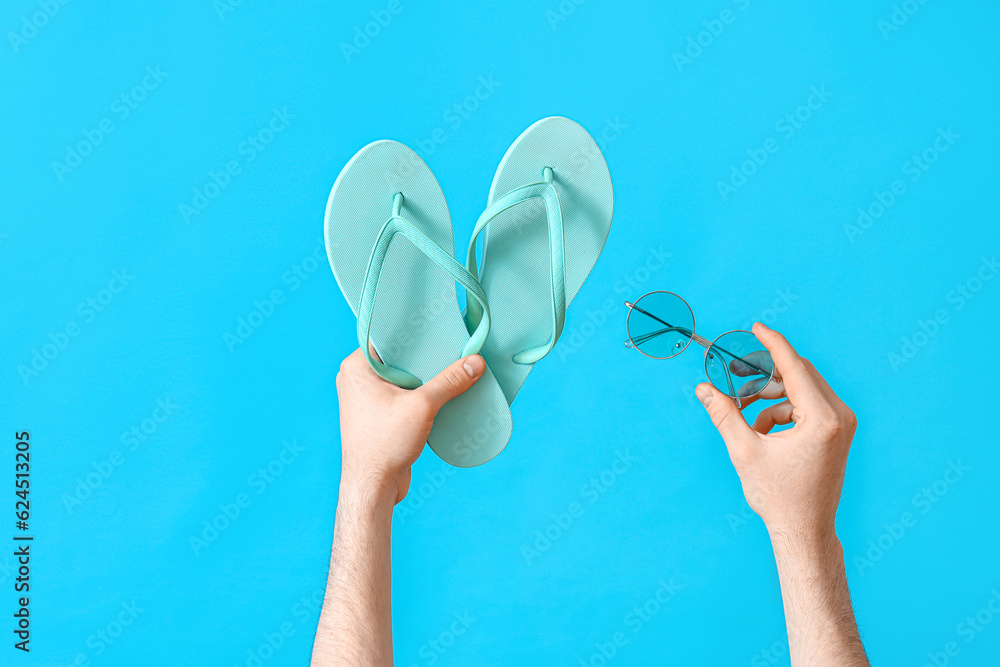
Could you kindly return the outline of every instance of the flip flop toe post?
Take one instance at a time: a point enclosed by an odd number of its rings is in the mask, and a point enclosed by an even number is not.
[[[326,207],[325,234],[328,258],[339,287],[358,320],[357,338],[373,370],[385,379],[407,389],[417,388],[459,357],[480,352],[493,326],[487,296],[477,280],[455,259],[453,233],[446,200],[432,172],[415,152],[399,142],[385,140],[366,145],[348,162],[334,184]],[[511,437],[509,404],[489,367],[472,388],[447,404],[437,415],[427,444],[445,461],[460,468],[484,464],[502,451]],[[482,315],[476,326],[468,330],[459,310],[455,284],[461,284]],[[369,341],[379,357],[369,354]]]

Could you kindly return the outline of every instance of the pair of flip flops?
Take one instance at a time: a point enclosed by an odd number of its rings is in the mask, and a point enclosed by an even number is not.
[[[325,215],[326,252],[337,283],[358,319],[357,338],[373,369],[383,378],[405,388],[417,388],[459,357],[479,352],[487,362],[487,370],[470,390],[447,404],[437,416],[427,443],[444,461],[462,468],[484,464],[505,449],[512,432],[510,406],[534,364],[554,347],[564,326],[565,312],[598,259],[610,229],[613,210],[613,189],[606,161],[594,140],[579,124],[561,116],[539,120],[521,134],[504,155],[491,186],[487,206],[475,226],[464,266],[455,258],[453,229],[445,196],[432,172],[415,152],[399,142],[384,140],[365,145],[343,168],[330,193]],[[467,312],[459,310],[456,282],[467,292]],[[370,341],[381,361],[368,353]],[[478,237],[484,240],[477,260]]]

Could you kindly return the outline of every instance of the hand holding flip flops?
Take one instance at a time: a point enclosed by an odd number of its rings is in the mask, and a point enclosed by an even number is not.
[[[401,143],[382,139],[363,147],[345,166],[333,186],[325,212],[326,251],[338,285],[358,319],[358,342],[373,370],[388,381],[407,389],[417,388],[461,356],[478,353],[486,359],[487,371],[471,389],[441,408],[427,442],[444,461],[459,467],[473,467],[491,460],[505,448],[512,431],[510,405],[534,364],[550,352],[562,330],[566,310],[598,259],[610,229],[613,209],[613,189],[607,165],[593,138],[578,124],[564,117],[548,117],[533,124],[510,147],[500,163],[489,194],[488,205],[475,225],[465,267],[455,259],[453,230],[445,197],[435,177],[417,154]],[[461,314],[454,284],[466,290],[467,312]],[[369,342],[378,353],[378,359],[369,353]],[[477,263],[478,238],[484,239]]]

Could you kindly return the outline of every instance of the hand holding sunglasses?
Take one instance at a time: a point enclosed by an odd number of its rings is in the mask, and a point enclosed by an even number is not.
[[[782,335],[757,322],[752,329],[773,357],[776,370],[782,374],[785,400],[763,409],[750,427],[739,409],[713,385],[701,383],[695,391],[725,443],[750,507],[761,517],[771,538],[781,586],[789,637],[798,638],[789,645],[792,664],[815,665],[869,665],[858,636],[845,574],[844,551],[836,534],[835,519],[845,475],[848,456],[858,419],[807,359],[801,357]],[[792,424],[792,428],[773,433],[774,426]]]

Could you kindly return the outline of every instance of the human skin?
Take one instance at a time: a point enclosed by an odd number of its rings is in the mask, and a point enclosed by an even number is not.
[[[788,399],[762,410],[751,427],[733,401],[706,382],[695,389],[725,443],[749,505],[763,520],[771,540],[780,581],[792,665],[806,667],[849,667],[869,665],[858,631],[847,584],[843,551],[835,531],[835,517],[841,494],[849,450],[858,423],[854,414],[838,397],[809,361],[799,356],[782,335],[757,322],[752,331],[770,353],[780,382],[772,383],[758,397]],[[795,424],[792,428],[771,434],[775,425]],[[743,407],[753,402],[742,398]]]
[[[392,665],[390,531],[393,506],[404,498],[410,485],[411,466],[419,456],[430,433],[435,415],[446,403],[471,387],[485,371],[485,362],[478,354],[459,359],[418,389],[406,390],[385,381],[371,369],[360,349],[343,361],[337,380],[341,420],[342,470],[327,588],[313,648],[311,665]]]
[[[725,441],[750,506],[762,517],[771,537],[780,580],[793,666],[814,667],[868,665],[858,634],[847,586],[843,554],[833,526],[849,449],[857,423],[854,416],[807,360],[801,358],[781,335],[757,323],[753,331],[771,353],[780,382],[771,383],[757,396],[742,401],[745,406],[757,398],[788,399],[764,409],[751,428],[733,401],[706,383],[695,390]],[[485,362],[478,355],[459,360],[422,387],[409,392],[385,381],[373,372],[359,349],[344,361],[337,379],[341,418],[342,470],[328,583],[312,655],[312,665],[392,665],[390,534],[392,509],[408,492],[411,466],[423,448],[437,412],[445,403],[470,388],[485,370]],[[774,425],[795,424],[791,429],[771,434]]]

